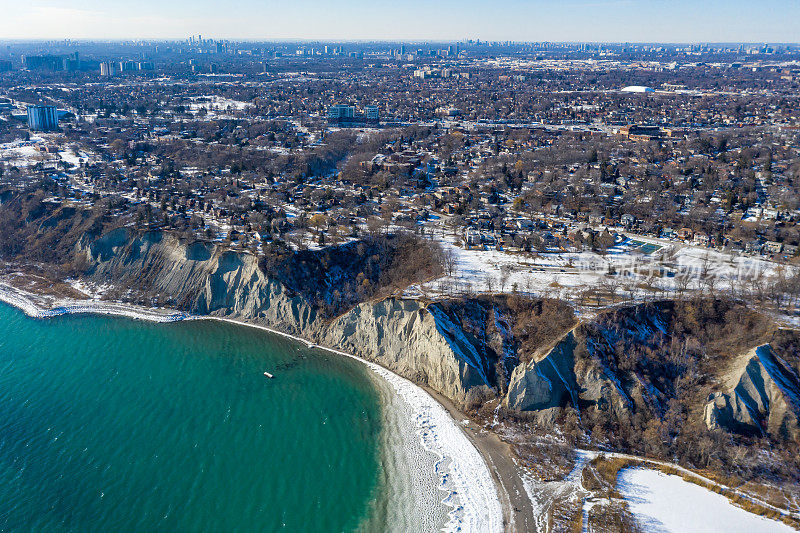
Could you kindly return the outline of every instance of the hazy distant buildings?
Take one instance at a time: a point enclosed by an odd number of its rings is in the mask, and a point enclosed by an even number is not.
[[[133,61],[119,61],[119,72],[121,73],[134,71],[138,70],[138,63]]]
[[[107,61],[99,63],[100,72],[101,76],[110,77],[121,74],[131,73],[141,71],[149,71],[154,70],[154,64],[149,61],[142,61],[124,60],[119,62],[111,61]]]
[[[27,115],[28,125],[30,129],[38,131],[53,131],[58,129],[58,113],[55,106],[45,105],[35,105],[27,107]]]
[[[5,60],[0,60],[0,72],[7,72],[12,70],[12,65],[11,61]]]
[[[37,55],[33,56],[23,56],[23,64],[26,69],[31,70],[63,70],[63,65],[64,57],[62,56],[48,55]]]
[[[29,70],[68,71],[76,71],[81,69],[83,65],[79,58],[78,53],[76,52],[68,55],[27,55],[23,56],[23,67]]]
[[[100,65],[100,72],[101,76],[110,77],[116,75],[116,64],[112,62],[102,62]]]
[[[35,55],[31,56],[27,55],[23,57],[23,67],[29,70],[62,70],[63,64],[63,56],[45,55]]]
[[[378,106],[373,105],[364,106],[363,113],[359,113],[355,106],[338,104],[329,107],[327,115],[329,123],[339,125],[376,124],[379,122],[380,115]]]
[[[448,78],[454,75],[453,71],[448,68],[443,69],[433,68],[429,66],[424,67],[413,72],[413,77],[421,79],[442,78]]]

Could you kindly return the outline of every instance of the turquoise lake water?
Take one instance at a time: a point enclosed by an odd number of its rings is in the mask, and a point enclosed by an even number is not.
[[[164,324],[101,316],[67,316],[45,320],[30,319],[16,309],[0,304],[0,531],[248,531],[346,531],[375,528],[385,483],[381,470],[381,398],[367,369],[354,360],[306,349],[293,341],[250,328],[212,321],[192,321]],[[271,381],[262,374],[266,370],[277,375]]]

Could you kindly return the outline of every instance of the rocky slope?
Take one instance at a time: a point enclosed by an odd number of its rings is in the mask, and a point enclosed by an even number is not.
[[[704,420],[709,429],[724,429],[732,431],[747,432],[800,441],[800,429],[798,425],[798,415],[800,411],[800,379],[797,372],[790,364],[774,352],[770,344],[764,344],[748,352],[738,359],[729,373],[722,389],[711,394],[704,410]]]
[[[174,236],[157,232],[134,234],[125,229],[117,229],[96,240],[83,240],[77,248],[88,265],[86,277],[96,283],[129,288],[141,297],[156,296],[188,312],[240,319],[303,337],[323,345],[342,350],[381,364],[399,374],[424,384],[452,399],[463,403],[469,388],[491,384],[488,377],[490,364],[442,309],[434,304],[426,307],[417,301],[391,298],[361,304],[331,320],[321,318],[314,307],[300,296],[289,291],[280,281],[267,277],[259,267],[256,257],[247,253],[227,251],[206,243],[182,243]]]
[[[373,303],[364,303],[333,321],[320,336],[322,343],[378,363],[395,372],[419,383],[424,383],[453,400],[463,401],[469,389],[477,386],[490,385],[487,375],[488,361],[479,354],[463,333],[440,308],[434,304],[424,307],[416,300],[388,299]]]
[[[140,300],[152,297],[189,312],[241,319],[287,332],[379,363],[401,375],[426,385],[458,402],[465,402],[471,389],[489,387],[502,394],[505,409],[534,413],[540,421],[553,422],[563,408],[573,408],[582,417],[625,425],[638,416],[640,425],[675,412],[677,401],[692,423],[701,422],[709,429],[771,436],[799,441],[800,387],[797,360],[773,351],[768,339],[775,329],[751,312],[717,303],[691,305],[666,302],[613,309],[576,325],[570,308],[511,297],[429,303],[393,298],[360,303],[336,317],[324,316],[315,305],[277,279],[267,276],[251,253],[227,251],[208,243],[183,243],[174,236],[160,232],[134,233],[122,228],[95,239],[81,239],[76,250],[88,266],[85,275],[94,282],[129,288]]]
[[[652,405],[659,402],[661,394],[638,372],[620,371],[619,364],[608,354],[614,354],[622,343],[645,345],[651,338],[664,331],[663,318],[658,311],[635,308],[629,313],[621,313],[608,323],[593,321],[584,322],[570,332],[551,350],[543,356],[515,369],[505,402],[511,408],[542,412],[542,419],[552,416],[550,409],[569,406],[580,410],[590,407],[604,411],[624,412],[634,408],[637,403]]]
[[[575,374],[574,354],[575,342],[574,334],[571,330],[554,348],[543,356],[517,366],[512,373],[504,403],[507,408],[523,411],[541,411],[563,406],[572,405],[576,407],[579,388]]]
[[[299,297],[289,295],[281,284],[268,278],[260,271],[256,257],[249,254],[223,251],[212,245],[199,242],[188,244],[182,243],[174,236],[157,232],[149,232],[139,235],[122,228],[113,231],[96,240],[81,244],[79,252],[85,255],[88,264],[87,277],[97,283],[110,283],[119,287],[128,287],[141,293],[165,296],[170,303],[184,310],[198,314],[208,314],[253,320],[264,325],[272,325],[284,332],[302,335],[315,325],[316,311]]]
[[[633,417],[658,418],[677,407],[688,415],[690,424],[696,424],[701,420],[708,429],[763,436],[768,435],[776,439],[800,442],[800,369],[791,356],[798,350],[790,341],[798,336],[790,330],[773,331],[766,322],[760,322],[734,337],[732,333],[742,329],[736,323],[726,324],[726,315],[703,318],[700,322],[716,320],[720,324],[706,332],[721,336],[715,346],[701,342],[704,332],[686,330],[687,317],[670,302],[657,305],[640,305],[609,312],[570,331],[549,351],[514,370],[504,402],[508,408],[535,413],[540,421],[551,420],[561,407],[572,407],[581,412],[619,421],[629,420]]]

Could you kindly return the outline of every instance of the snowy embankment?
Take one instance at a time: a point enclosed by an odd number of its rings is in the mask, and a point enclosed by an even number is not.
[[[45,308],[36,303],[33,298],[6,284],[0,284],[0,300],[21,310],[27,315],[34,318],[46,318],[70,314],[98,314],[120,316],[157,322],[172,322],[191,318],[190,316],[180,312],[131,306],[119,303],[90,300],[72,300],[56,301],[52,307]]]
[[[388,383],[400,399],[407,404],[413,417],[408,423],[416,428],[424,448],[440,458],[435,467],[440,481],[439,489],[447,493],[442,502],[452,509],[443,532],[503,532],[503,513],[496,486],[486,463],[478,451],[448,412],[429,394],[418,386],[380,366],[344,352],[323,347],[319,348],[360,361]],[[193,319],[213,319],[260,329],[299,341],[311,347],[318,347],[304,339],[265,327],[225,318],[188,315],[184,313],[95,300],[77,301],[57,301],[53,307],[47,308],[37,303],[36,297],[6,284],[0,283],[0,300],[20,309],[29,316],[36,318],[47,318],[68,314],[101,314],[127,317],[156,322],[170,322]]]
[[[443,531],[464,531],[491,532],[503,530],[502,510],[495,485],[485,461],[447,411],[426,392],[407,380],[373,363],[365,363],[376,373],[385,379],[411,408],[416,417],[416,426],[424,447],[441,458],[436,467],[441,480],[441,489],[448,494],[442,502],[451,507],[450,518]]]
[[[631,511],[645,531],[682,533],[689,532],[744,532],[748,533],[794,531],[794,529],[782,523],[750,513],[732,504],[726,497],[684,480],[680,476],[665,474],[656,470],[640,468],[628,468],[619,473],[617,488],[627,502]]]

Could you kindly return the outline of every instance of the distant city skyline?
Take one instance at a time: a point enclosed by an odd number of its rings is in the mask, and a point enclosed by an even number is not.
[[[23,4],[16,1],[0,0],[0,39],[179,39],[198,34],[211,38],[242,40],[297,39],[310,40],[461,40],[465,39],[533,41],[624,42],[800,42],[800,3],[795,0],[730,1],[712,0],[701,2],[682,0],[569,0],[561,2],[506,0],[488,4],[477,0],[444,0],[433,3],[417,0],[402,2],[351,0],[324,3],[314,0],[297,0],[291,3],[274,1],[238,0],[222,3],[205,0],[177,0],[169,2],[142,0],[135,2],[88,0],[78,2],[62,0],[32,0]]]

